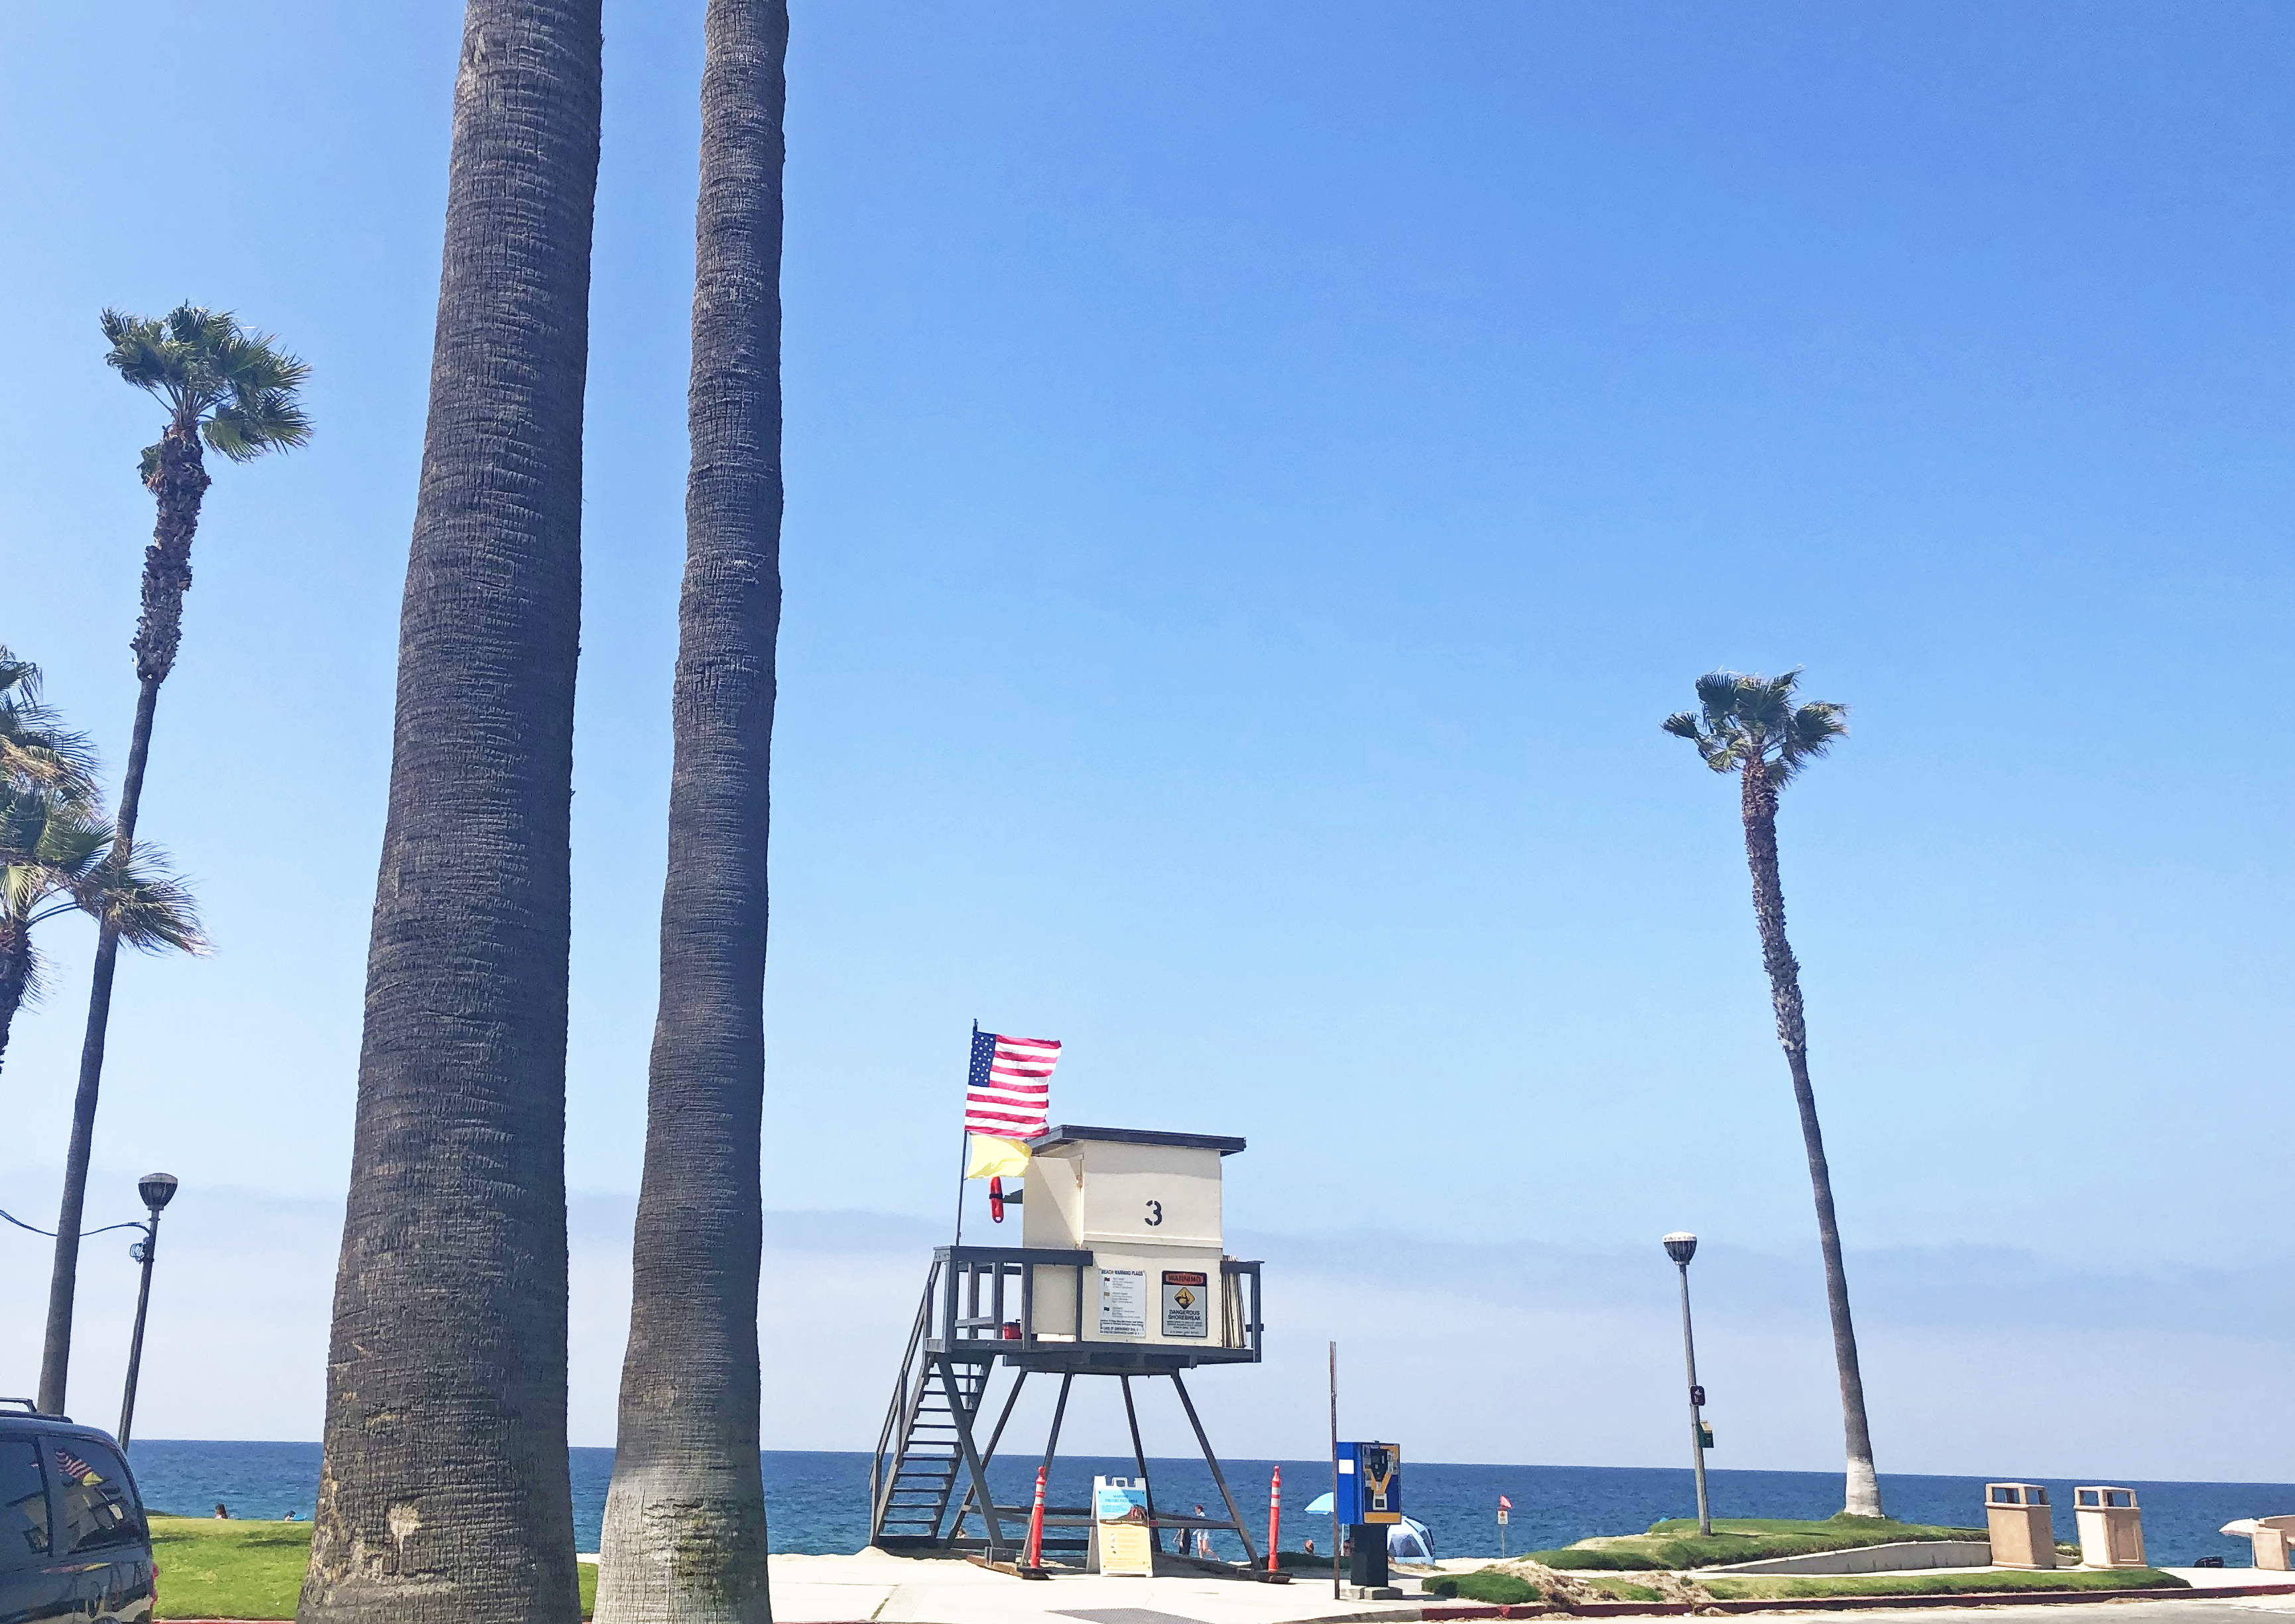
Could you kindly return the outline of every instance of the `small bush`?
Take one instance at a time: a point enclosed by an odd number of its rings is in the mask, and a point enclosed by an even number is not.
[[[1422,1589],[1428,1593],[1492,1604],[1517,1604],[1542,1600],[1542,1593],[1534,1586],[1512,1574],[1488,1570],[1432,1578],[1422,1581]]]
[[[1653,1571],[1669,1565],[1659,1561],[1646,1549],[1574,1546],[1532,1552],[1524,1558],[1560,1571]]]

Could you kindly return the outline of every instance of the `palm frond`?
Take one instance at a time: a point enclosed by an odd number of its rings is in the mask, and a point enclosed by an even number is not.
[[[74,888],[84,909],[117,930],[121,940],[149,952],[172,949],[203,957],[212,949],[199,920],[194,894],[187,881],[171,872],[166,853],[152,846],[137,847],[126,865],[107,861],[89,880]]]
[[[107,308],[102,313],[102,331],[111,347],[104,360],[129,384],[154,392],[165,387],[173,360],[165,327],[161,322]]]
[[[126,380],[167,401],[172,423],[187,430],[196,427],[208,445],[232,461],[246,461],[269,451],[289,449],[306,444],[311,433],[310,420],[295,396],[312,371],[307,363],[279,348],[275,336],[245,330],[231,313],[184,304],[156,321],[105,310],[102,327],[112,347],[105,359]],[[158,446],[144,452],[140,474],[148,486],[158,470]]]
[[[1791,714],[1778,755],[1778,775],[1781,779],[1792,779],[1809,762],[1826,755],[1834,742],[1848,734],[1847,706],[1834,702],[1813,701],[1801,706]]]
[[[1695,690],[1708,731],[1719,734],[1727,729],[1734,715],[1741,679],[1736,673],[1718,669],[1696,679]]]
[[[1695,741],[1707,764],[1718,771],[1742,771],[1759,762],[1773,782],[1782,785],[1809,762],[1825,754],[1833,741],[1846,734],[1846,706],[1817,700],[1795,706],[1793,701],[1802,670],[1799,666],[1774,677],[1717,670],[1697,678],[1695,688],[1702,714],[1678,713],[1664,722],[1665,730]]]
[[[6,645],[0,643],[0,703],[10,701],[36,706],[40,700],[43,684],[41,670],[36,663],[17,657]]]
[[[92,800],[95,794],[96,752],[88,735],[64,727],[58,712],[40,702],[41,681],[38,665],[15,657],[6,647],[0,645],[0,780],[20,785],[45,785],[76,799]]]
[[[1687,739],[1693,743],[1708,766],[1717,771],[1730,771],[1734,764],[1729,756],[1727,742],[1705,730],[1695,713],[1679,712],[1668,716],[1662,724],[1662,730],[1671,735]]]
[[[10,936],[14,937],[13,950],[20,953],[20,979],[18,1007],[20,1010],[39,1003],[46,987],[45,965],[30,935],[28,922],[12,926],[0,923],[0,954],[10,951]]]
[[[28,855],[34,861],[53,871],[66,883],[78,882],[94,872],[106,857],[116,832],[110,820],[94,807],[67,803],[50,807]]]
[[[293,449],[307,444],[313,429],[307,414],[288,390],[270,390],[235,398],[216,409],[201,428],[207,445],[233,461],[248,461],[270,451]]]

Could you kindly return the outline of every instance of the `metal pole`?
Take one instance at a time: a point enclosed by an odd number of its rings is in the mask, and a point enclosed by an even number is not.
[[[1689,1411],[1700,1536],[1711,1537],[1712,1531],[1706,1471],[1703,1435],[1695,1354],[1687,1261],[1678,1262],[1686,1363],[1690,1398]]]
[[[1335,1600],[1342,1595],[1338,1508],[1338,1439],[1335,1340],[1328,1343],[1329,1381],[1329,1421],[1332,1496],[1332,1532],[1331,1537],[1333,1591]]]
[[[960,1130],[960,1175],[956,1208],[954,1245],[961,1246],[961,1240],[966,1179],[964,1176],[968,1167],[969,1155],[968,1149],[969,1132],[968,1129]],[[970,1082],[971,1052],[968,1049],[967,1078],[968,1099]],[[972,1024],[973,1039],[976,1045],[979,1029],[976,1019]]]
[[[1160,1529],[1156,1524],[1152,1484],[1148,1469],[1131,1386],[1131,1376],[1126,1373],[1119,1377],[1140,1479],[1148,1522],[1152,1552],[1162,1554]]]
[[[156,1251],[156,1235],[160,1215],[157,1209],[151,1211],[142,1250],[139,1294],[124,1386],[121,1415],[117,1435],[123,1455],[127,1449],[136,1395],[154,1258]]]
[[[1225,1478],[1178,1370],[1174,1369],[1170,1374],[1204,1456],[1246,1554],[1246,1566],[1256,1566],[1257,1555]]]

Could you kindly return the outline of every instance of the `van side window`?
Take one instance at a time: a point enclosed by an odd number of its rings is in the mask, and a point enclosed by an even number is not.
[[[38,1444],[31,1439],[0,1439],[0,1567],[10,1566],[31,1557],[48,1555],[50,1549],[49,1512]]]
[[[52,1439],[48,1463],[56,1472],[61,1489],[63,1555],[112,1546],[139,1544],[145,1538],[142,1514],[118,1457],[104,1446],[82,1439]]]

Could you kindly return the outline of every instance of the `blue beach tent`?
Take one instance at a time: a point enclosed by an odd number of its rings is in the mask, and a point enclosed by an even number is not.
[[[1431,1533],[1425,1524],[1405,1515],[1401,1522],[1386,1527],[1389,1560],[1431,1563],[1436,1560]],[[1303,1514],[1311,1516],[1328,1516],[1333,1509],[1331,1494],[1327,1491],[1305,1506]]]
[[[1406,1515],[1397,1523],[1389,1525],[1386,1530],[1388,1552],[1391,1560],[1421,1563],[1432,1563],[1436,1560],[1431,1533],[1425,1523]]]

